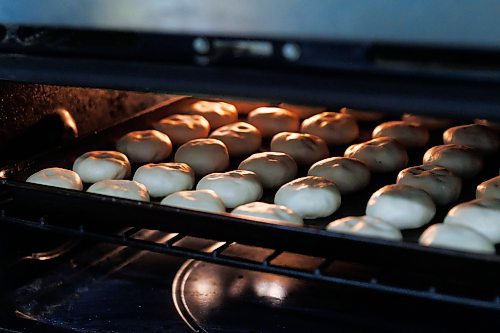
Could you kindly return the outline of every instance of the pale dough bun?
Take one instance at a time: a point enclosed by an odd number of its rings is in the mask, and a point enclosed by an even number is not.
[[[282,132],[274,136],[271,141],[270,147],[272,151],[287,153],[289,155],[300,165],[310,165],[317,161],[328,157],[329,153],[328,147],[325,141],[319,137],[311,134],[287,132]]]
[[[73,169],[81,178],[84,183],[94,183],[102,180],[111,179],[122,179],[130,176],[131,171],[131,167],[127,156],[122,153],[115,151],[92,151],[83,154],[76,159],[73,165]]]
[[[326,107],[320,106],[308,106],[292,104],[285,103],[281,103],[280,102],[279,107],[286,109],[298,115],[300,119],[303,119],[308,118],[312,116],[326,111]]]
[[[169,136],[173,144],[179,146],[191,140],[208,137],[210,130],[210,124],[203,116],[197,115],[175,114],[162,119],[152,125],[157,130],[164,133]]]
[[[485,181],[477,186],[476,193],[476,198],[484,198],[482,197],[489,198],[500,199],[500,176],[497,176],[493,178],[486,181]]]
[[[474,124],[466,125],[453,127],[446,130],[443,134],[443,142],[446,144],[455,144],[466,145],[479,150],[485,153],[493,153],[497,151],[499,147],[499,139],[497,133],[490,128],[482,125]]]
[[[399,172],[397,179],[397,184],[407,185],[424,190],[434,201],[438,205],[446,205],[457,200],[460,194],[462,186],[462,182],[460,178],[444,167],[429,165],[422,165],[407,168]]]
[[[319,176],[334,182],[337,186],[341,194],[343,194],[355,192],[365,187],[369,184],[371,176],[370,171],[364,163],[354,158],[340,157],[332,157],[330,158],[324,159],[317,162],[311,166],[308,172],[308,176]]]
[[[215,192],[211,190],[195,190],[191,191],[180,191],[169,195],[162,200],[160,204],[174,207],[194,210],[208,212],[219,213],[223,213],[226,211],[223,202]]]
[[[452,125],[452,120],[445,118],[441,118],[421,115],[409,114],[404,114],[401,119],[406,122],[411,123],[417,124],[426,128],[430,130],[434,130],[446,128]]]
[[[333,112],[324,112],[305,119],[302,123],[301,128],[301,132],[316,135],[326,141],[328,145],[343,145],[353,142],[359,135],[359,129],[356,120],[352,115]]]
[[[278,205],[261,202],[252,202],[236,207],[231,213],[239,216],[252,219],[254,217],[261,219],[284,222],[288,222],[299,225],[303,225],[303,220],[299,215],[289,208],[281,205]]]
[[[436,207],[431,197],[424,191],[417,188],[399,184],[395,185],[394,184],[385,186],[375,192],[368,201],[366,209],[366,215],[381,219],[399,229],[410,229],[420,227],[430,222],[436,213]]]
[[[223,173],[211,173],[202,178],[198,183],[196,187],[197,190],[207,189],[212,190],[221,198],[226,208],[233,208],[243,204],[259,200],[262,197],[263,189],[258,177],[254,172],[243,170],[235,170]]]
[[[209,122],[211,130],[213,130],[225,125],[236,122],[238,119],[238,114],[237,110],[235,106],[231,104],[223,102],[207,101],[198,101],[191,104],[186,108],[181,113],[203,116]]]
[[[240,163],[237,169],[252,171],[256,173],[260,180],[263,187],[271,189],[276,188],[293,179],[296,177],[298,169],[296,162],[291,156],[285,153],[277,152],[264,152],[258,153],[252,155]]]
[[[462,203],[452,208],[448,213],[444,220],[445,224],[459,225],[470,228],[484,236],[494,243],[500,243],[500,199],[488,198],[480,198],[468,202]]]
[[[390,224],[373,217],[367,216],[350,216],[344,218],[338,219],[328,224],[326,230],[334,232],[357,235],[358,236],[362,236],[394,240],[402,240],[402,235],[399,230]]]
[[[469,228],[458,225],[446,224],[434,224],[425,230],[419,239],[419,244],[426,246],[444,248],[455,250],[478,253],[493,254],[495,253],[495,246],[487,238]]]
[[[237,110],[239,115],[246,115],[257,108],[262,107],[266,107],[271,106],[271,103],[267,102],[259,101],[241,100],[225,99],[224,101],[231,104],[235,106]]]
[[[125,180],[108,180],[110,179],[100,181],[90,186],[87,192],[92,193],[134,200],[143,201],[148,201],[150,200],[148,192],[146,186],[135,181]]]
[[[80,177],[76,172],[69,170],[61,168],[56,167],[52,167],[41,170],[31,175],[25,182],[44,185],[68,189],[77,190],[82,190],[83,186],[82,181]]]
[[[143,131],[135,131],[127,134],[120,138],[116,145],[117,150],[127,155],[130,161],[140,163],[158,162],[167,159],[170,155],[172,151],[172,143],[169,137],[165,134],[156,130],[145,130]]]
[[[278,133],[287,131],[292,132],[298,131],[299,127],[299,117],[294,113],[285,109],[274,107],[261,107],[254,110],[248,114],[247,121],[260,130],[262,137],[266,138],[271,137]]]
[[[438,165],[446,168],[460,177],[467,178],[477,175],[483,167],[483,158],[472,148],[468,146],[456,144],[448,144],[444,145],[435,146],[426,151],[423,158],[423,165]]]
[[[379,112],[369,111],[356,110],[344,107],[340,109],[340,112],[344,114],[348,114],[354,116],[355,119],[360,122],[372,122],[377,121],[383,118],[384,114]]]
[[[352,145],[346,149],[344,156],[358,159],[365,163],[371,171],[378,172],[389,172],[398,170],[404,168],[408,162],[408,155],[403,145],[393,138],[383,137],[381,138],[377,138],[358,144]]]
[[[147,164],[138,168],[134,175],[133,180],[145,185],[151,197],[164,197],[175,192],[192,189],[195,179],[194,171],[186,163],[172,163]]]
[[[175,162],[188,164],[195,172],[196,176],[202,176],[214,172],[224,171],[229,165],[229,157],[227,149],[224,143],[219,140],[206,138],[208,139],[198,139],[192,140],[180,146],[175,154]]]
[[[386,137],[390,137],[395,139],[402,144],[407,148],[417,148],[425,146],[429,140],[429,132],[426,128],[414,123],[410,123],[403,121],[389,121],[379,125],[373,130],[372,135],[373,138]]]
[[[341,201],[341,195],[334,183],[322,177],[309,176],[300,178],[294,180],[281,186],[274,196],[274,204],[283,205],[291,209],[302,217],[311,219],[329,216],[335,212],[340,207]]]
[[[474,120],[475,124],[482,125],[490,128],[496,131],[497,133],[500,132],[500,122],[486,119],[476,119]]]
[[[230,156],[238,156],[250,154],[256,151],[261,147],[262,137],[259,130],[252,125],[245,122],[237,122],[235,123],[223,126],[211,133],[210,138],[217,139],[223,142],[227,148]]]

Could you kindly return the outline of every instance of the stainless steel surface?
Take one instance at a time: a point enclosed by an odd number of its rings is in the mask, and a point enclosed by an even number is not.
[[[359,0],[355,1],[347,0],[314,1],[300,0],[166,0],[86,0],[82,1],[64,0],[20,0],[12,1],[2,0],[0,4],[0,23],[109,29],[162,32],[180,34],[262,37],[307,38],[306,39],[397,42],[416,44],[455,45],[490,48],[500,48],[500,26],[498,22],[500,2],[493,0],[396,0]]]

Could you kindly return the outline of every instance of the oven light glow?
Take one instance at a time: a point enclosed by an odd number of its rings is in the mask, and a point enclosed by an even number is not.
[[[0,178],[6,178],[7,171],[5,170],[0,170]]]
[[[256,281],[254,287],[256,294],[261,297],[267,297],[279,300],[283,300],[286,296],[286,290],[284,286],[278,282],[274,281]]]

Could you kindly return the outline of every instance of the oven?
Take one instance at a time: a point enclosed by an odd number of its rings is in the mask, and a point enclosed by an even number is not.
[[[402,242],[331,232],[324,229],[331,220],[350,215],[364,215],[367,201],[382,186],[395,183],[398,172],[374,173],[368,187],[356,193],[343,195],[340,209],[329,217],[307,220],[303,227],[252,220],[228,213],[216,214],[161,205],[158,200],[144,202],[26,183],[27,177],[44,168],[57,166],[70,169],[76,157],[90,150],[115,150],[116,140],[130,131],[152,129],[152,124],[199,100],[222,101],[235,104],[242,122],[256,106],[278,106],[282,103],[322,107],[334,112],[343,107],[383,113],[382,119],[360,123],[359,143],[368,140],[374,127],[385,121],[399,120],[404,113],[446,118],[455,125],[473,123],[477,118],[500,122],[498,29],[494,12],[483,4],[431,4],[380,4],[362,0],[357,6],[343,1],[308,3],[300,1],[142,1],[88,1],[84,4],[50,1],[0,3],[0,155],[1,289],[0,329],[10,332],[226,332],[384,331],[447,331],[459,327],[472,330],[498,330],[500,303],[500,254],[480,254],[418,245],[418,238],[430,224],[441,223],[453,205],[474,199],[476,185],[499,174],[500,160],[498,151],[485,157],[485,166],[477,176],[464,180],[458,202],[438,207],[434,219],[423,227],[403,231]],[[419,165],[426,149],[442,143],[442,129],[431,131],[429,143],[422,149],[409,150],[409,165]],[[342,156],[347,145],[330,147],[330,156]],[[272,203],[275,191],[265,190],[261,201]],[[236,169],[242,158],[231,158],[229,170]],[[470,16],[481,21],[481,28],[467,23]],[[263,140],[261,151],[269,150],[269,140]],[[306,176],[307,169],[299,168],[299,176]]]

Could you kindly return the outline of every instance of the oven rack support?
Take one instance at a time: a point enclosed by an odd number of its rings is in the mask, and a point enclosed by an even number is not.
[[[5,208],[0,210],[0,221],[52,233],[56,233],[70,237],[115,244],[152,252],[208,262],[233,267],[315,281],[359,289],[425,300],[442,302],[481,309],[500,310],[500,294],[491,293],[486,295],[482,291],[476,294],[470,291],[465,294],[458,288],[455,292],[451,290],[442,290],[438,287],[439,281],[432,281],[432,276],[426,276],[415,284],[415,276],[411,276],[412,282],[408,282],[400,275],[395,279],[380,278],[377,273],[360,278],[356,278],[330,273],[329,268],[336,265],[339,261],[332,258],[314,258],[316,263],[315,267],[293,267],[276,264],[275,260],[285,254],[293,256],[300,256],[300,254],[289,253],[279,249],[267,249],[269,253],[259,260],[253,260],[233,254],[227,256],[226,251],[240,244],[230,240],[223,241],[203,240],[211,245],[200,250],[178,245],[191,236],[179,233],[168,234],[161,231],[147,229],[139,227],[131,227],[114,232],[94,230],[83,224],[74,227],[52,222],[50,216],[46,215],[28,218],[17,216]],[[144,236],[144,232],[165,233],[164,242],[153,241]],[[251,250],[261,248],[244,245]],[[418,286],[414,288],[408,287],[409,283]],[[390,280],[390,283],[383,280]]]

